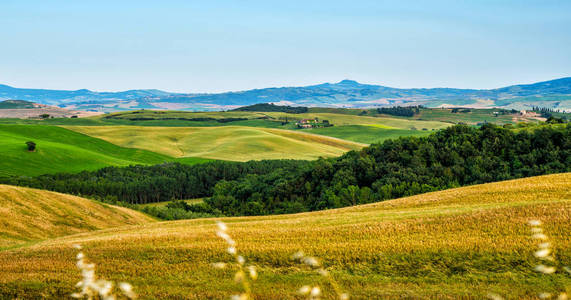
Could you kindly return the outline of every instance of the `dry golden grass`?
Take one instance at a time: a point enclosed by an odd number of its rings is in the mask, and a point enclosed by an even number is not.
[[[362,148],[366,145],[358,143],[325,136],[296,131],[255,127],[233,126],[209,127],[166,127],[132,126],[66,126],[66,128],[98,138],[123,147],[144,149],[174,157],[197,157],[236,161],[242,161],[266,159],[316,159],[321,156],[326,157],[339,156],[348,151]]]
[[[535,243],[529,236],[529,219],[542,219],[544,231],[549,235],[558,260],[569,263],[571,259],[571,173],[566,173],[460,188],[349,208],[291,215],[223,218],[240,254],[258,269],[258,278],[252,286],[252,295],[257,299],[302,299],[295,291],[309,283],[320,285],[325,299],[334,298],[334,292],[323,277],[291,260],[291,255],[300,250],[308,255],[317,257],[343,290],[348,292],[353,299],[394,297],[429,298],[485,297],[490,292],[510,298],[534,298],[538,292],[553,291],[569,281],[567,275],[551,274],[549,278],[533,271]],[[113,228],[53,239],[27,247],[0,252],[0,293],[9,297],[64,296],[73,291],[73,284],[80,278],[73,265],[75,253],[70,245],[81,243],[87,256],[97,264],[99,274],[112,281],[127,281],[135,285],[135,291],[145,299],[167,298],[184,299],[222,299],[241,292],[240,286],[233,282],[232,277],[236,270],[211,268],[211,262],[232,262],[224,241],[216,236],[216,218],[152,223],[136,226]]]
[[[0,185],[0,249],[17,246],[23,244],[40,240],[94,230],[127,225],[144,224],[153,220],[141,213],[121,207],[98,203],[87,199],[63,194],[28,188]]]

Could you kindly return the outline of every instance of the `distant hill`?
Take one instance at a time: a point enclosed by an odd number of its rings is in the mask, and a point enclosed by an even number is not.
[[[42,104],[37,103],[25,100],[5,100],[0,102],[0,118],[18,118],[22,119],[55,118],[74,118],[90,116],[101,114],[100,112],[90,112],[79,110],[67,109],[55,106]]]
[[[0,99],[19,99],[41,103],[94,111],[114,111],[140,109],[222,110],[260,103],[275,103],[296,106],[365,107],[404,105],[423,105],[429,107],[453,106],[476,107],[500,107],[514,109],[526,109],[537,106],[571,111],[571,77],[558,79],[530,84],[516,85],[494,89],[417,88],[403,89],[367,84],[362,84],[352,80],[343,80],[337,83],[325,83],[311,86],[270,88],[212,94],[189,94],[173,93],[157,90],[132,90],[121,92],[96,92],[84,89],[72,91],[36,89],[20,89],[0,84]]]
[[[233,111],[241,111],[264,112],[281,112],[298,114],[299,113],[304,113],[308,112],[308,108],[303,106],[283,106],[277,105],[270,103],[258,103],[260,104],[255,104],[247,106],[239,107]]]
[[[119,92],[96,92],[85,89],[75,90],[76,91],[60,90],[36,89],[30,89],[16,88],[0,84],[0,100],[5,99],[19,99],[37,102],[44,104],[61,104],[70,102],[74,102],[106,100],[125,100],[138,99],[148,97],[159,97],[175,94],[156,90],[131,90]]]
[[[28,188],[5,185],[0,185],[0,224],[0,249],[15,246],[28,242],[42,240],[55,237],[100,229],[128,225],[143,224],[151,222],[151,218],[143,214],[126,208],[97,203],[87,199],[74,196]]]
[[[31,109],[36,107],[38,106],[34,103],[29,101],[21,100],[6,100],[0,102],[0,109]]]

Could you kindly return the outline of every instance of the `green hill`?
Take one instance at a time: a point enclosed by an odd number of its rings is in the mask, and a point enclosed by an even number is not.
[[[200,157],[223,160],[240,161],[271,159],[316,159],[320,157],[330,157],[339,156],[348,151],[363,148],[363,144],[320,135],[312,134],[306,132],[256,127],[236,126],[204,127],[167,127],[145,126],[69,126],[65,128],[80,132],[96,138],[102,139],[120,146],[143,149],[175,157]]]
[[[157,164],[166,161],[174,161],[172,157],[139,149],[124,148],[99,139],[75,132],[61,127],[38,125],[0,125],[0,149],[2,149],[2,159],[0,159],[0,175],[22,175],[33,176],[46,173],[69,172],[78,172],[84,170],[93,170],[111,165],[120,166],[125,166],[133,164]],[[34,141],[37,145],[37,149],[33,152],[27,151],[26,141]],[[192,159],[185,159],[183,163],[193,163]],[[196,162],[203,160],[195,158]]]

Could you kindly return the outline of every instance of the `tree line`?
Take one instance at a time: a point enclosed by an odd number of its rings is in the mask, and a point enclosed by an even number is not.
[[[541,116],[548,119],[550,118],[552,119],[554,118],[553,113],[559,113],[564,114],[567,112],[563,111],[557,110],[550,108],[535,106],[533,108],[532,106],[532,111],[540,113]],[[565,116],[563,116],[560,118],[559,119],[565,120],[568,118]]]
[[[89,197],[108,202],[123,202],[131,204],[144,204],[168,201],[175,199],[186,199],[206,197],[212,195],[215,184],[221,180],[236,180],[241,177],[247,175],[255,176],[270,173],[277,169],[287,170],[293,172],[310,162],[293,160],[267,160],[263,161],[238,162],[216,161],[194,165],[186,165],[178,163],[167,163],[151,166],[138,165],[125,167],[110,166],[94,171],[83,171],[79,173],[67,173],[49,174],[32,177],[17,176],[0,178],[0,182],[8,184],[24,186]]]
[[[260,104],[255,104],[247,106],[240,107],[233,110],[234,111],[242,111],[265,112],[281,112],[295,114],[305,113],[308,112],[308,107],[298,106],[283,106],[277,105],[270,103],[258,103]]]
[[[397,116],[410,117],[414,116],[414,115],[419,113],[422,106],[409,106],[405,107],[399,106],[395,106],[393,107],[385,107],[377,108],[377,113],[381,114],[385,114]]]

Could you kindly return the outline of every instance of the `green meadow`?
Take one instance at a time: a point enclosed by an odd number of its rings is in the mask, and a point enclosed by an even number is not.
[[[144,149],[173,157],[198,157],[223,160],[242,161],[268,159],[303,159],[310,160],[322,157],[330,157],[339,156],[348,151],[359,149],[366,145],[358,143],[300,131],[256,127],[236,126],[204,127],[169,127],[147,126],[68,126],[66,128],[125,147]]]
[[[357,142],[369,144],[382,142],[387,139],[391,139],[409,136],[426,136],[434,131],[422,130],[412,130],[402,129],[384,128],[373,125],[347,125],[343,126],[310,129],[309,132],[317,134],[324,135]]]
[[[33,176],[47,173],[70,172],[79,172],[85,170],[94,170],[108,166],[124,166],[136,164],[158,164],[167,161],[175,161],[173,157],[145,150],[121,147],[105,141],[63,128],[55,126],[33,125],[0,125],[0,147],[2,151],[2,158],[0,162],[0,175],[22,175]],[[36,150],[32,152],[28,151],[25,142],[32,141],[37,144]],[[185,159],[184,163],[194,163],[205,161],[204,159]]]

